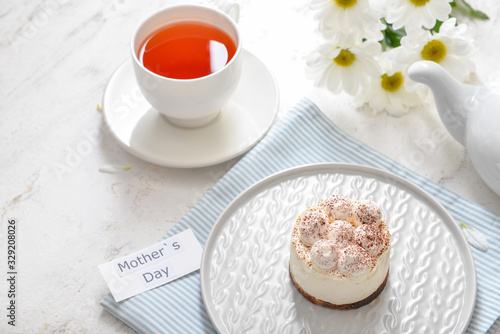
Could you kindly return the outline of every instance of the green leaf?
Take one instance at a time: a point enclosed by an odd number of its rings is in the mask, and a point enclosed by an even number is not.
[[[436,22],[435,26],[431,29],[430,30],[432,34],[437,33],[439,32],[440,28],[443,23],[443,21],[436,20]]]
[[[455,0],[451,2],[451,6],[453,7],[458,11],[468,16],[479,19],[484,20],[489,20],[489,17],[483,12],[475,9],[470,6],[472,5],[468,4],[465,0]]]
[[[401,45],[401,41],[400,43],[402,37],[406,36],[406,32],[405,32],[404,28],[399,29],[397,30],[393,29],[392,24],[387,23],[384,18],[382,21],[386,25],[386,29],[382,31],[384,37],[382,41],[380,42],[384,51],[389,47],[391,48],[395,48]]]

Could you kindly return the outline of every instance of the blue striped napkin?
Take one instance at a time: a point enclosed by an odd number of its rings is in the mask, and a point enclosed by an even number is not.
[[[500,266],[500,252],[496,245],[500,244],[500,217],[493,213],[465,199],[418,175],[346,134],[328,119],[311,101],[304,99],[285,115],[270,131],[265,138],[241,159],[163,238],[167,238],[188,228],[193,230],[201,244],[205,244],[212,227],[222,212],[237,195],[259,180],[282,170],[301,165],[325,162],[340,162],[353,163],[371,166],[391,172],[409,180],[426,191],[439,201],[454,217],[457,221],[464,221],[488,235],[489,243],[495,246],[484,252],[472,249],[477,269],[478,287],[476,307],[467,333],[485,333],[500,315],[500,281],[498,277]],[[202,301],[200,287],[200,275],[198,271],[165,285],[117,303],[110,294],[100,302],[104,308],[140,333],[217,333],[210,321]]]

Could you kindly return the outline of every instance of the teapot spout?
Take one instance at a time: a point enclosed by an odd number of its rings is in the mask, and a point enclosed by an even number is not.
[[[419,61],[412,64],[408,69],[408,75],[413,80],[424,84],[430,87],[433,93],[439,115],[445,127],[455,140],[465,146],[465,135],[467,118],[470,110],[473,106],[475,102],[475,96],[477,91],[477,87],[461,83],[454,79],[443,67],[436,63],[431,61]]]

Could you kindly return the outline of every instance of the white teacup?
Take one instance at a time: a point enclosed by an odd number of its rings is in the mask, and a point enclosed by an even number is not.
[[[228,15],[220,11],[199,5],[176,5],[164,9],[152,15],[140,24],[133,35],[131,41],[131,50],[134,69],[138,85],[144,96],[151,106],[169,119],[174,124],[186,127],[197,127],[207,124],[215,118],[228,102],[237,87],[241,72],[241,66],[242,43],[237,25]],[[154,32],[166,25],[183,20],[196,20],[216,26],[230,36],[236,46],[236,52],[230,61],[221,69],[211,74],[193,79],[175,79],[157,74],[146,68],[138,58],[139,51],[144,41]]]

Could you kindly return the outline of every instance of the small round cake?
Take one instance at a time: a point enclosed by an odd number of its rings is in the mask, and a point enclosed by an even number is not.
[[[390,253],[390,240],[391,236],[386,222],[382,218],[382,211],[376,203],[368,200],[356,201],[342,195],[333,195],[320,201],[314,206],[308,208],[299,215],[293,227],[289,267],[291,279],[299,291],[313,303],[331,308],[344,310],[360,307],[369,303],[381,293],[385,286],[389,275]]]

